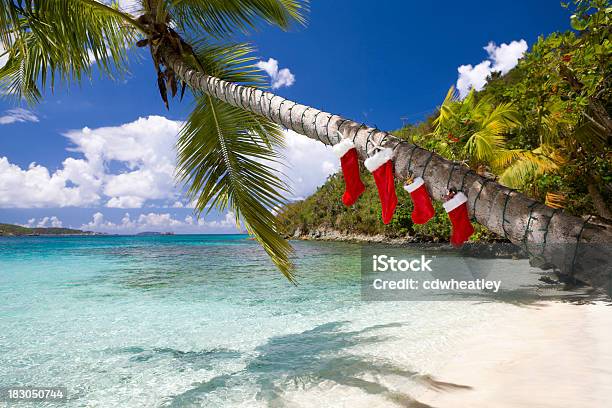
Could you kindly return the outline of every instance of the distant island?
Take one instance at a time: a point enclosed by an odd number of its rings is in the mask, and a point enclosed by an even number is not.
[[[144,231],[146,232],[142,232],[135,234],[138,236],[157,236],[161,235],[165,236],[170,235],[176,235],[172,232],[164,232],[148,231]]]
[[[100,233],[75,229],[51,227],[49,228],[31,228],[18,225],[0,223],[0,236],[33,236],[42,235],[47,236],[54,235],[52,236],[73,235],[100,235]]]

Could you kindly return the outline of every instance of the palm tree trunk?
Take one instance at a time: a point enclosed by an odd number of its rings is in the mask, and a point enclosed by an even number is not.
[[[612,290],[610,260],[612,256],[612,224],[598,225],[553,209],[528,197],[481,176],[464,166],[450,161],[432,152],[397,138],[386,132],[310,107],[288,100],[272,93],[231,83],[205,74],[194,69],[173,48],[162,46],[160,53],[166,65],[193,89],[200,90],[234,106],[259,114],[280,125],[328,145],[333,145],[339,142],[336,130],[353,139],[362,160],[367,157],[367,151],[377,144],[394,149],[395,176],[400,180],[407,179],[410,169],[417,175],[425,179],[433,198],[441,200],[451,186],[463,191],[468,197],[469,210],[474,220],[526,250],[534,258],[540,259],[547,265],[592,285]]]
[[[599,216],[608,220],[612,220],[612,213],[608,207],[596,184],[594,184],[594,180],[588,180],[587,189],[591,197],[594,206]]]

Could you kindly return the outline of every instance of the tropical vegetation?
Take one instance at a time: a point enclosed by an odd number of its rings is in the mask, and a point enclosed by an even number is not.
[[[591,1],[579,1],[570,20],[574,30],[541,37],[513,70],[503,77],[495,73],[482,93],[471,93],[464,101],[445,100],[434,123],[438,125],[434,133],[441,137],[448,132],[449,140],[436,140],[444,155],[455,158],[457,149],[461,149],[464,156],[459,158],[470,160],[472,166],[487,164],[504,185],[521,190],[558,208],[563,207],[576,214],[592,213],[611,220],[612,178],[612,122],[610,115],[612,96],[612,9],[605,0]],[[492,112],[500,109],[506,117],[496,123],[480,113],[483,104]],[[474,126],[490,126],[484,134]],[[461,135],[465,140],[455,140],[452,134]]]
[[[91,232],[84,231],[80,230],[58,227],[26,227],[18,225],[0,223],[0,236],[12,236],[35,235],[89,235],[94,234]]]
[[[563,208],[576,215],[592,214],[612,220],[612,122],[610,118],[612,103],[610,82],[612,78],[612,10],[605,1],[576,1],[571,19],[573,30],[541,37],[510,72],[503,76],[494,72],[481,92],[472,91],[461,100],[452,86],[436,113],[421,123],[411,125],[392,133],[470,168],[479,173],[557,208]],[[344,209],[336,199],[342,190],[341,176],[334,175],[311,198],[289,205],[280,215],[285,233],[289,234],[299,228],[303,233],[323,225],[345,231],[400,236],[406,234],[429,240],[443,240],[448,238],[450,227],[445,217],[437,217],[425,226],[412,225],[409,215],[411,208],[410,199],[401,191],[400,204],[393,222],[387,226],[377,223],[378,209],[375,194],[366,194],[354,208]],[[476,234],[474,239],[481,239],[484,235]],[[369,181],[368,174],[361,178]]]

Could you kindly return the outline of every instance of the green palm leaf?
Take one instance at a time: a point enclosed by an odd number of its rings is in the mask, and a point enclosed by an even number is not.
[[[469,138],[465,146],[465,150],[469,156],[473,157],[478,160],[487,161],[491,160],[494,156],[494,153],[499,149],[503,148],[504,144],[504,138],[493,129],[485,128],[472,134]]]
[[[524,150],[520,149],[501,149],[497,151],[494,157],[491,161],[491,164],[495,170],[499,170],[501,172],[514,162],[522,158],[523,156]]]
[[[223,211],[229,209],[234,213],[237,224],[242,220],[248,232],[254,236],[284,275],[293,282],[293,265],[289,259],[293,249],[278,233],[278,222],[271,210],[284,203],[283,194],[288,192],[286,185],[279,180],[278,173],[273,166],[280,158],[269,143],[271,139],[279,143],[282,139],[281,129],[267,120],[206,95],[197,98],[197,105],[182,130],[177,145],[179,178],[188,185],[188,195],[195,200],[195,209],[200,212],[207,212],[214,208]]]
[[[1,35],[8,57],[6,65],[0,69],[0,89],[4,93],[35,102],[40,98],[41,90],[48,84],[53,90],[58,77],[64,84],[81,81],[84,76],[91,77],[93,63],[97,64],[101,71],[108,76],[127,70],[127,46],[136,39],[135,27],[126,23],[128,16],[92,0],[35,0],[24,2],[5,1],[5,11],[0,12]]]
[[[200,214],[214,209],[232,211],[238,224],[243,223],[248,231],[259,241],[281,271],[293,282],[293,266],[289,258],[293,248],[277,233],[277,221],[272,211],[283,204],[288,188],[280,179],[278,148],[283,147],[283,134],[280,127],[264,118],[205,95],[195,92],[196,106],[181,131],[177,145],[178,155],[177,177],[187,185],[187,193]],[[145,32],[150,36],[146,23],[96,0],[0,0],[3,7],[0,11],[0,40],[9,59],[0,70],[0,92],[36,102],[46,87],[53,89],[58,81],[68,83],[92,76],[92,64],[97,64],[103,74],[110,76],[127,71],[127,52],[129,45]],[[254,64],[253,49],[247,44],[220,44],[209,41],[211,37],[255,27],[259,20],[287,29],[292,21],[303,23],[308,1],[288,0],[161,0],[157,3],[156,18],[163,23],[174,21],[176,29],[184,34],[206,39],[192,42],[194,54],[184,56],[195,68],[221,79],[249,86],[263,86],[266,81]]]
[[[456,111],[459,104],[457,103],[458,99],[458,96],[454,86],[451,86],[448,91],[442,104],[439,109],[439,115],[434,119],[433,123],[435,127],[436,134],[440,133],[443,125],[456,115]]]
[[[308,0],[168,0],[167,9],[174,18],[180,29],[184,32],[193,32],[206,34],[217,38],[231,34],[237,31],[245,33],[250,29],[255,29],[261,20],[287,30],[292,22],[305,23],[305,14],[308,10]]]
[[[194,41],[194,52],[198,60],[198,64],[210,75],[228,81],[246,85],[262,87],[267,83],[266,78],[262,74],[260,69],[255,66],[255,63],[258,59],[253,56],[254,48],[249,43],[226,44],[213,43],[207,40]]]
[[[503,172],[500,177],[500,182],[505,185],[511,188],[521,188],[533,178],[536,173],[538,168],[537,164],[531,161],[522,159],[516,161]]]
[[[515,161],[506,168],[500,177],[500,182],[505,185],[512,188],[522,188],[535,177],[558,169],[558,165],[550,158],[540,153],[536,151],[527,151],[519,152],[515,151]]]
[[[200,213],[207,213],[213,208],[223,211],[230,210],[235,215],[237,224],[243,222],[248,232],[254,236],[284,275],[293,282],[293,265],[289,259],[292,249],[278,232],[277,219],[271,211],[284,203],[284,195],[289,189],[280,179],[276,164],[281,160],[278,149],[284,146],[283,132],[279,126],[260,116],[233,106],[207,95],[196,94],[196,106],[181,131],[177,145],[178,156],[177,175],[187,187],[188,196],[195,201],[195,209]],[[252,57],[252,47],[247,44],[215,44],[208,41],[199,41],[194,48],[198,64],[206,72],[222,79],[245,85],[261,85],[266,82],[260,71],[253,64],[257,58]]]
[[[486,126],[491,123],[497,122],[504,126],[499,128],[499,132],[505,132],[518,125],[519,121],[517,109],[510,103],[501,103],[493,108],[484,118],[484,125]]]
[[[15,34],[13,28],[19,25],[19,16],[17,8],[13,4],[13,0],[0,0],[0,43],[5,49],[8,48],[14,39]]]

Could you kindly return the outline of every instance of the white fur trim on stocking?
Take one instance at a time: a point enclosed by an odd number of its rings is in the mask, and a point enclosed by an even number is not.
[[[458,192],[453,198],[443,203],[443,205],[447,213],[451,212],[453,210],[463,204],[467,202],[467,198],[464,193],[460,192]]]
[[[384,148],[375,154],[371,157],[366,159],[364,163],[365,167],[371,172],[373,172],[385,163],[393,158],[393,150],[389,148]]]
[[[424,184],[424,180],[420,177],[416,177],[411,184],[406,184],[402,187],[409,193],[413,192]]]
[[[355,147],[354,143],[350,140],[350,139],[347,138],[343,139],[338,143],[336,145],[332,146],[332,149],[337,156],[339,158],[343,157],[349,150]]]

